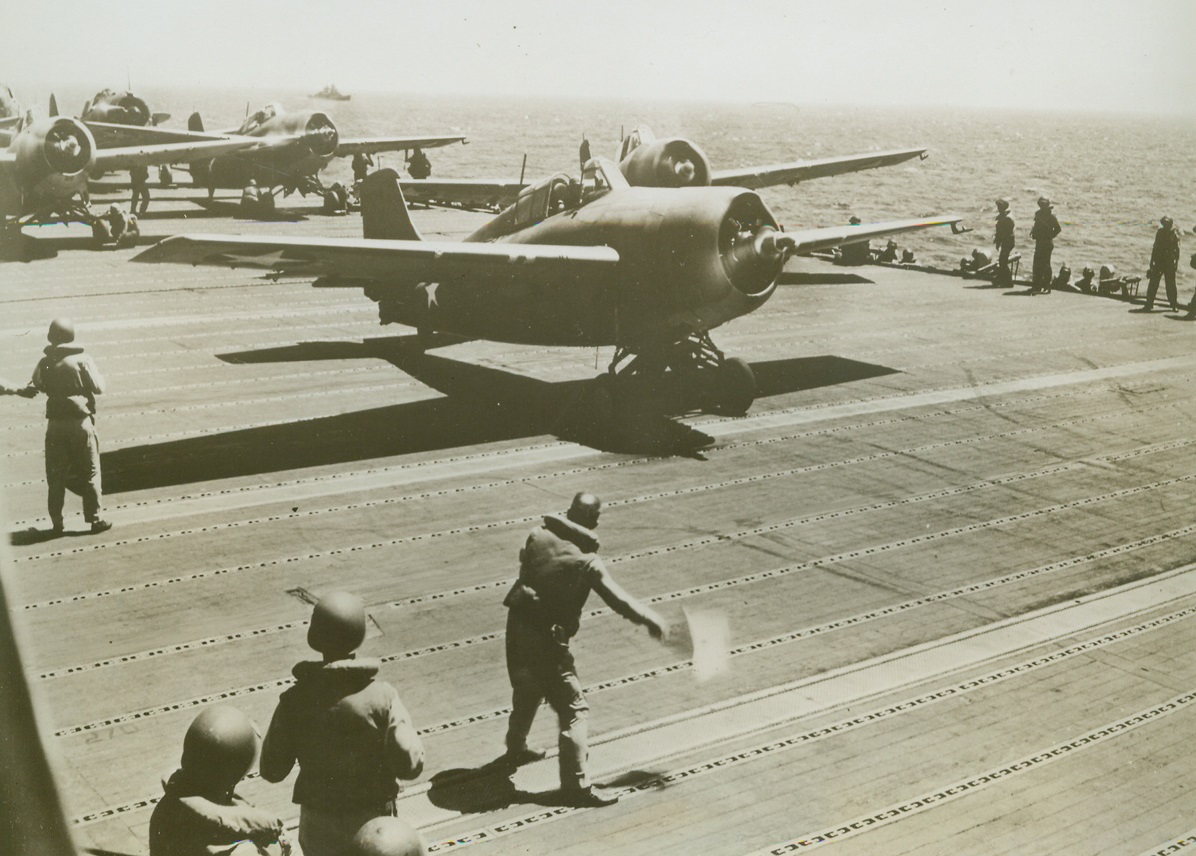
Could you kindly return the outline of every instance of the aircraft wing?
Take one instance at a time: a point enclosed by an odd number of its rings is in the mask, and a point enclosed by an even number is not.
[[[133,261],[148,263],[183,263],[234,268],[259,268],[290,275],[326,276],[354,280],[421,282],[440,282],[484,272],[490,275],[505,269],[522,281],[559,281],[561,276],[612,267],[619,262],[619,254],[613,248],[525,244],[283,237],[256,237],[203,234],[170,237],[134,257]]]
[[[712,170],[711,183],[715,185],[727,185],[755,189],[783,184],[793,185],[802,181],[897,164],[916,157],[923,157],[927,150],[923,148],[875,152],[816,160],[725,170]]]
[[[392,151],[410,150],[416,148],[435,148],[458,142],[466,143],[466,137],[462,135],[447,135],[443,136],[399,137],[381,137],[340,140],[335,153],[337,157]]]
[[[89,121],[84,123],[91,132],[99,149],[179,143],[188,143],[226,139],[231,135],[217,134],[151,126],[133,126]]]
[[[429,205],[452,206],[476,210],[496,210],[504,208],[513,203],[527,183],[516,180],[427,179],[401,179],[400,184],[406,202]]]
[[[953,232],[964,231],[956,228],[963,218],[958,215],[943,215],[936,217],[912,220],[894,221],[857,225],[848,225],[797,231],[786,231],[782,235],[793,244],[797,253],[802,254],[831,249],[835,247],[884,237],[934,226],[951,225]]]
[[[251,138],[239,138],[168,144],[131,146],[96,150],[94,174],[119,169],[125,169],[137,165],[173,164],[207,159],[255,147],[261,141]]]

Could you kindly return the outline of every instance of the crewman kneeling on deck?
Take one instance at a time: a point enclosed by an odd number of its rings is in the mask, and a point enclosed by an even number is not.
[[[531,532],[520,552],[519,578],[507,595],[506,660],[513,696],[506,740],[506,751],[496,764],[510,770],[544,758],[546,753],[528,748],[528,736],[539,707],[546,700],[557,714],[559,725],[559,767],[562,795],[569,805],[596,808],[615,803],[618,796],[606,796],[593,789],[587,772],[589,707],[583,694],[569,643],[579,628],[582,610],[591,591],[596,591],[606,604],[620,616],[646,627],[653,638],[664,641],[668,629],[657,613],[628,594],[612,579],[597,551],[600,543],[594,533],[602,507],[596,495],[577,493],[566,515],[546,514],[542,525]]]
[[[305,856],[326,856],[346,853],[355,834],[369,819],[395,815],[400,780],[414,779],[423,771],[424,749],[394,686],[376,679],[381,663],[373,658],[356,658],[354,652],[366,638],[366,616],[361,598],[346,592],[332,592],[321,599],[314,608],[308,632],[308,644],[323,655],[322,661],[301,662],[294,667],[295,684],[283,693],[264,740],[260,768],[263,780],[280,783],[298,762],[299,769],[292,800],[300,806],[299,844]]]
[[[231,706],[220,705],[208,708],[193,721],[184,738],[181,766],[164,780],[165,793],[152,813],[149,830],[150,856],[258,856],[262,854],[290,854],[290,847],[283,837],[283,820],[269,812],[253,807],[235,792],[236,786],[251,769],[257,756],[258,738],[252,723],[241,711]]]
[[[1097,286],[1094,281],[1095,273],[1094,269],[1090,266],[1085,266],[1082,270],[1081,277],[1075,282],[1075,287],[1083,293],[1093,293]]]
[[[856,266],[869,263],[872,259],[869,241],[858,241],[842,245],[839,249],[839,254],[835,260],[836,264]],[[862,222],[858,216],[852,215],[849,220],[849,225],[857,226]]]
[[[876,261],[888,263],[896,263],[899,257],[898,246],[894,240],[890,239],[887,242],[883,250],[879,251],[876,255]]]

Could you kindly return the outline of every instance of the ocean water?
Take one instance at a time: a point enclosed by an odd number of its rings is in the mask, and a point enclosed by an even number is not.
[[[842,224],[854,213],[866,222],[943,213],[960,213],[975,231],[960,237],[938,228],[898,239],[900,246],[913,248],[921,261],[953,268],[974,248],[991,246],[995,197],[1010,199],[1020,248],[1028,262],[1032,247],[1028,234],[1039,195],[1050,195],[1064,230],[1056,244],[1055,265],[1066,262],[1076,274],[1085,265],[1114,264],[1120,273],[1145,273],[1158,217],[1170,214],[1185,233],[1181,280],[1190,288],[1196,277],[1185,261],[1196,248],[1196,210],[1192,182],[1196,153],[1196,118],[975,111],[813,107],[774,103],[750,105],[640,103],[630,97],[580,101],[423,96],[361,92],[348,102],[319,101],[301,92],[230,91],[211,89],[166,90],[149,87],[137,90],[155,110],[173,113],[168,125],[184,125],[191,111],[199,109],[208,128],[235,126],[250,111],[273,99],[290,111],[320,109],[329,113],[344,136],[448,132],[466,132],[471,143],[430,152],[435,177],[519,178],[522,167],[529,179],[560,171],[576,173],[578,144],[585,133],[595,154],[615,155],[622,129],[646,123],[660,136],[686,136],[700,145],[716,169],[926,145],[931,156],[924,161],[760,191],[780,222],[790,229]],[[75,89],[56,93],[64,111],[75,114],[94,92]],[[343,159],[328,168],[329,180],[348,179],[352,173]],[[383,155],[382,163],[401,167],[399,155]]]

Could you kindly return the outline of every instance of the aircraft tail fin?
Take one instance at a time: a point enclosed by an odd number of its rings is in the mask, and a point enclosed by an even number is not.
[[[59,112],[55,94],[51,92],[49,99],[49,116],[54,117],[58,116]]]
[[[192,113],[188,120],[188,130],[194,132],[200,133],[204,132],[204,127],[201,116],[198,111]]]
[[[413,240],[423,240],[411,219],[399,181],[398,173],[394,169],[385,168],[368,175],[361,183],[360,191],[363,228],[363,236],[368,239]]]

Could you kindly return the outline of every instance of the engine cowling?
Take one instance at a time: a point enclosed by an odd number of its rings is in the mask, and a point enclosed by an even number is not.
[[[138,126],[149,126],[152,122],[152,113],[144,100],[129,92],[117,93],[109,89],[98,94],[83,115],[84,121],[91,121]]]
[[[330,157],[334,155],[339,141],[339,134],[335,125],[327,114],[320,112],[314,112],[309,115],[303,125],[303,142],[313,155],[320,158]]]
[[[706,154],[692,141],[682,138],[671,138],[646,142],[638,146],[618,164],[629,185],[644,187],[664,187],[668,188],[706,186],[711,184],[711,167]]]
[[[33,195],[68,198],[86,185],[88,169],[94,164],[96,146],[90,131],[78,120],[65,117],[57,117],[36,121],[18,134],[11,147],[15,152],[15,172],[17,184],[26,196]]]

